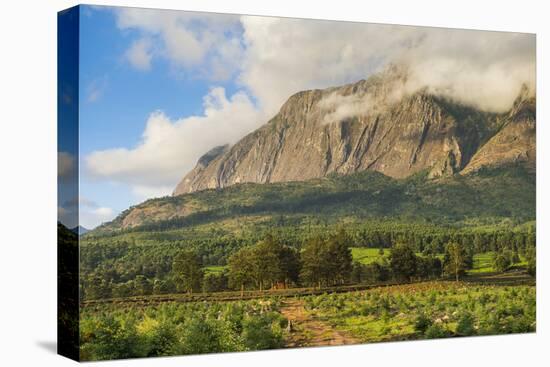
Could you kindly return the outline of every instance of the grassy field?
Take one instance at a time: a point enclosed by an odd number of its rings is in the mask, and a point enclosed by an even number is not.
[[[389,254],[389,249],[383,249],[383,253],[380,253],[380,250],[377,248],[366,248],[354,247],[351,248],[353,260],[363,264],[369,264],[375,262],[379,260],[384,256]]]
[[[226,266],[220,265],[208,265],[210,266],[205,266],[203,269],[206,275],[211,273],[214,274],[218,274],[223,272],[224,269],[226,269]]]
[[[485,252],[487,253],[475,254],[474,257],[474,261],[473,268],[467,272],[473,274],[489,272],[494,272],[493,265],[493,260],[494,252]]]
[[[496,269],[494,269],[493,264],[494,252],[485,252],[487,253],[475,254],[474,257],[474,261],[473,268],[467,273],[473,275],[477,274],[484,273],[496,272]],[[520,262],[513,265],[516,267],[525,267],[527,264],[527,262],[524,258],[520,256]]]
[[[382,255],[377,248],[365,248],[355,247],[351,248],[353,260],[363,264],[370,264],[378,261],[389,254],[390,250],[385,248]],[[473,268],[466,273],[474,275],[485,273],[489,273],[497,271],[493,267],[493,262],[494,252],[486,252],[479,254],[475,254],[473,258],[474,261]],[[514,264],[517,267],[524,267],[528,264],[525,259],[521,257],[521,262]],[[439,254],[436,256],[443,260],[444,254]],[[422,255],[417,252],[418,257]]]

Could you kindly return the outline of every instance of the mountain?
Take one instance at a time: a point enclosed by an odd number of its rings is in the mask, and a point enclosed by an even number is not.
[[[188,194],[148,200],[123,212],[114,220],[91,231],[87,236],[98,236],[114,234],[122,230],[146,232],[159,236],[162,231],[182,231],[194,238],[203,234],[207,236],[223,233],[256,233],[261,227],[273,228],[283,226],[302,227],[312,223],[337,223],[343,221],[349,224],[369,220],[395,220],[410,223],[427,222],[444,225],[492,224],[501,222],[507,218],[522,222],[535,220],[535,175],[520,163],[496,168],[483,168],[466,175],[455,175],[434,180],[427,178],[427,170],[404,179],[397,179],[372,171],[363,171],[348,175],[332,174],[326,177],[300,181],[265,184],[247,183],[220,189],[204,190]]]
[[[303,91],[291,96],[270,121],[235,144],[216,147],[202,156],[195,167],[180,182],[171,197],[148,200],[125,211],[112,221],[92,231],[89,237],[121,231],[155,231],[173,230],[190,231],[189,236],[225,230],[232,232],[254,231],[256,225],[272,226],[282,222],[302,226],[311,221],[331,222],[381,219],[428,222],[449,225],[473,223],[498,223],[508,218],[521,222],[535,220],[536,159],[535,142],[536,121],[535,98],[524,86],[510,110],[502,113],[486,112],[434,94],[425,88],[409,94],[405,88],[408,76],[406,69],[391,67],[381,73],[352,84],[320,90]]]
[[[516,162],[522,162],[533,172],[535,172],[536,166],[536,102],[534,97],[529,97],[529,91],[525,88],[523,88],[512,109],[505,120],[506,122],[500,130],[485,144],[477,151],[466,166],[461,173],[466,174],[487,166],[498,166]]]
[[[71,229],[70,230],[74,233],[79,235],[83,235],[90,231],[86,228],[80,225],[78,225],[78,226]]]
[[[428,178],[448,177],[458,173],[464,174],[478,170],[482,167],[522,162],[535,167],[535,97],[530,97],[528,89],[523,89],[511,110],[505,113],[486,112],[431,93],[425,88],[411,94],[406,92],[408,74],[406,68],[393,66],[367,79],[339,87],[299,92],[289,98],[270,121],[232,146],[225,145],[213,149],[200,158],[195,168],[185,175],[173,192],[174,196],[209,189],[222,188],[241,183],[269,183],[299,181],[325,177],[333,173],[346,175],[367,170],[380,172],[389,177],[402,179],[423,171],[428,171]]]

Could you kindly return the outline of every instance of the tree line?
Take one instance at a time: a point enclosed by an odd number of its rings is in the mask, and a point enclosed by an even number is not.
[[[95,299],[181,292],[215,292],[229,290],[260,290],[301,286],[322,287],[344,284],[372,283],[390,280],[407,281],[418,279],[434,279],[447,276],[459,279],[473,266],[473,257],[479,248],[480,238],[500,238],[501,234],[484,237],[473,234],[473,242],[453,240],[454,236],[448,236],[448,241],[437,254],[427,251],[421,252],[415,242],[397,242],[387,249],[388,256],[381,256],[376,263],[365,265],[352,260],[350,247],[356,247],[358,232],[341,229],[312,236],[298,247],[290,245],[286,237],[270,233],[252,245],[236,246],[225,262],[227,266],[215,273],[205,271],[204,264],[210,265],[200,251],[193,247],[182,250],[180,246],[169,244],[153,253],[146,259],[141,256],[132,261],[129,255],[136,256],[140,254],[135,245],[123,243],[118,246],[85,246],[82,251],[89,256],[82,256],[81,291],[81,299]],[[519,262],[520,255],[528,261],[528,272],[534,276],[536,269],[535,247],[529,242],[517,247],[513,240],[514,234],[503,237],[512,241],[509,245],[495,248],[493,266],[497,271],[504,271]],[[127,268],[117,264],[122,260],[132,262]],[[531,238],[532,232],[527,232],[522,238]],[[119,268],[127,272],[119,274]],[[385,254],[383,246],[378,249]]]

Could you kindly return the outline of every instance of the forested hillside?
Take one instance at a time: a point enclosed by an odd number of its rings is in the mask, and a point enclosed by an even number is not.
[[[197,233],[210,230],[209,224],[216,224],[216,230],[225,233],[236,233],[259,227],[290,226],[372,219],[389,219],[410,222],[420,222],[454,226],[465,225],[495,224],[507,219],[520,223],[535,219],[535,175],[518,165],[491,169],[487,168],[465,176],[458,175],[437,180],[429,180],[421,173],[404,180],[394,179],[375,172],[362,172],[347,176],[333,175],[327,178],[298,182],[267,184],[242,184],[219,190],[208,190],[186,195],[149,200],[124,212],[111,222],[99,227],[85,237],[94,237],[134,232],[182,230]]]
[[[444,254],[448,242],[457,242],[471,254],[491,251],[527,254],[535,243],[535,176],[522,166],[509,166],[496,169],[483,169],[469,175],[429,180],[422,174],[402,180],[394,179],[375,172],[363,172],[346,176],[333,176],[304,182],[235,185],[221,190],[207,190],[190,194],[151,200],[130,209],[113,221],[81,237],[81,285],[85,296],[91,298],[172,292],[177,290],[173,267],[176,256],[187,251],[197,256],[197,263],[207,271],[211,290],[228,289],[228,278],[222,271],[234,253],[264,241],[272,235],[278,244],[300,251],[315,238],[329,238],[341,230],[345,231],[346,247],[391,248],[398,244],[408,244],[415,252],[430,255]]]

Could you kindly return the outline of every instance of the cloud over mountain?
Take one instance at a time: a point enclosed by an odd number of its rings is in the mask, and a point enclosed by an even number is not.
[[[191,169],[199,156],[211,147],[229,142],[234,143],[242,136],[258,127],[262,120],[261,116],[247,95],[241,91],[227,98],[224,88],[215,88],[203,99],[204,115],[194,116],[173,120],[161,111],[155,111],[150,114],[140,143],[132,148],[116,148],[94,152],[86,157],[86,166],[92,176],[101,179],[129,183],[133,188],[135,193],[140,197],[147,193],[157,196],[170,193],[173,188],[173,183],[178,181],[182,171]]]
[[[127,32],[136,32],[138,39],[128,46],[125,56],[132,66],[142,71],[152,68],[156,58],[167,59],[174,69],[186,77],[203,79],[213,87],[204,98],[204,112],[195,116],[169,117],[160,111],[151,111],[141,141],[132,147],[118,147],[94,152],[86,157],[86,169],[95,178],[129,184],[139,196],[167,194],[182,175],[193,167],[200,156],[215,146],[233,142],[263,124],[276,113],[288,96],[301,90],[329,87],[364,79],[392,64],[407,66],[408,74],[399,91],[400,95],[409,94],[423,88],[484,110],[498,112],[509,109],[524,83],[535,88],[535,36],[527,34],[342,22],[178,12],[146,9],[126,8],[115,12],[118,29]],[[370,105],[361,100],[342,101],[335,111],[335,118],[364,111]],[[228,96],[220,84],[230,82],[237,92]]]

